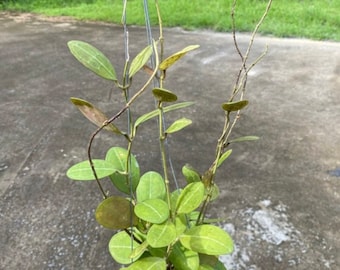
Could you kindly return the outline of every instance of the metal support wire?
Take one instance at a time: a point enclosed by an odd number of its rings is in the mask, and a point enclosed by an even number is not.
[[[129,50],[129,34],[127,26],[126,16],[127,0],[123,0],[123,8],[122,17],[121,21],[123,25],[124,39],[124,55],[125,59],[124,76],[124,81],[123,83],[124,87],[129,84],[129,63],[130,59]],[[133,243],[134,239],[133,234],[133,219],[132,215],[133,211],[133,207],[131,203],[130,205],[130,214],[131,212],[130,221],[130,231],[127,233],[130,233],[131,247],[131,252],[133,249]],[[128,134],[130,134],[130,125],[131,113],[129,107],[127,110],[127,122]],[[130,193],[132,197],[133,191],[131,177],[131,173],[129,173],[128,178],[129,178],[130,188]],[[126,102],[128,102],[130,97],[129,96],[129,89],[124,89],[125,93],[125,98]],[[129,163],[129,168],[131,168],[131,159],[130,157],[128,161]],[[132,263],[132,258],[131,261]]]
[[[126,12],[127,4],[127,0],[123,0],[123,7],[122,20],[124,35],[124,53],[125,59],[124,80],[124,86],[128,85],[129,83],[129,67],[128,69],[130,59],[129,50],[129,33],[128,31],[126,18],[127,18]],[[128,135],[130,132],[130,121],[131,117],[130,113],[130,109],[128,107],[127,111],[128,125]],[[129,89],[124,89],[125,93],[126,101],[127,103],[129,100]]]
[[[149,12],[148,4],[148,0],[143,0],[145,22],[147,37],[147,41],[149,45],[151,45],[153,41],[153,37],[151,27]],[[168,161],[172,176],[173,177],[176,189],[180,188],[179,187],[174,168],[170,153],[168,138],[165,139],[165,144],[167,156]],[[154,77],[153,83],[154,87],[160,87],[159,78]],[[151,58],[151,66],[153,70],[155,67],[155,61],[154,57],[155,55],[154,52]],[[165,130],[167,125],[166,124],[166,120],[164,114],[163,115],[163,121],[164,125],[163,129]]]
[[[148,4],[148,0],[143,0],[144,14],[145,18],[145,22],[147,38],[148,45],[152,45],[153,41],[153,37],[151,27],[150,21]],[[155,58],[154,60],[155,55],[154,52],[153,55],[151,57],[151,66],[153,70],[155,67]],[[159,86],[159,81],[156,77],[153,81],[155,87]]]

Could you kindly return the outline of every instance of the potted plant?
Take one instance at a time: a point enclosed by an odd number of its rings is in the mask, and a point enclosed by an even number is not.
[[[168,112],[195,105],[190,101],[177,103],[177,96],[174,91],[164,88],[168,69],[188,53],[199,48],[199,45],[191,45],[167,57],[163,55],[164,49],[161,14],[157,0],[155,2],[159,23],[159,37],[155,40],[150,37],[148,45],[130,61],[128,51],[127,23],[123,20],[126,62],[122,72],[122,78],[117,78],[115,67],[101,51],[84,41],[74,40],[68,42],[69,49],[78,61],[100,77],[111,81],[116,88],[120,89],[125,105],[114,115],[109,117],[93,104],[83,99],[72,97],[71,101],[83,114],[88,119],[98,127],[89,139],[87,159],[70,167],[66,175],[73,180],[96,181],[103,199],[96,208],[95,218],[102,226],[115,231],[109,243],[109,251],[115,261],[127,267],[121,269],[226,269],[218,259],[219,255],[231,253],[233,249],[233,242],[229,234],[218,226],[218,219],[207,219],[208,204],[219,197],[218,180],[215,176],[217,171],[232,153],[231,143],[259,139],[255,136],[246,136],[232,140],[230,138],[233,129],[239,120],[242,109],[248,105],[248,100],[244,99],[248,72],[262,59],[266,52],[261,55],[252,63],[248,64],[248,58],[256,34],[271,5],[270,0],[264,13],[252,33],[247,51],[243,54],[239,49],[236,38],[234,11],[237,0],[233,3],[232,14],[234,45],[241,59],[239,72],[235,77],[235,82],[229,99],[222,102],[220,113],[224,115],[223,127],[215,149],[215,158],[203,173],[186,164],[181,168],[186,185],[172,189],[170,183],[172,178],[168,165],[167,141],[169,135],[178,132],[192,123],[186,116],[178,119],[165,127],[165,117]],[[132,148],[139,135],[139,128],[148,121],[155,118],[159,120],[154,132],[158,134],[159,149],[162,163],[162,172],[151,170],[141,175],[138,161]],[[109,147],[104,158],[93,158],[92,153],[93,140],[105,129],[113,135],[125,138],[125,145],[116,145]],[[133,115],[130,109],[138,104],[141,95],[146,95],[155,100],[155,106],[143,115]],[[148,73],[148,77],[143,86],[132,95],[130,90],[134,87],[133,83],[134,75],[142,70]],[[121,195],[107,194],[100,182],[107,178]],[[126,126],[123,130],[114,123],[122,115],[126,116]],[[123,10],[123,19],[127,16]],[[145,8],[147,19],[149,12]]]

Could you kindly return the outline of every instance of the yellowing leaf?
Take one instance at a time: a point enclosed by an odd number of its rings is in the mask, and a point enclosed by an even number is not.
[[[200,47],[198,46],[200,45],[191,45],[187,47],[163,60],[159,66],[160,71],[161,70],[165,70],[169,68],[171,66],[181,58],[187,53]]]
[[[168,90],[161,88],[154,88],[152,91],[155,98],[161,102],[173,102],[177,100],[177,96],[169,90]]]
[[[133,211],[132,203],[125,198],[117,196],[111,196],[102,201],[98,206],[95,213],[95,217],[98,223],[104,227],[110,229],[118,230],[119,229],[124,229],[130,227],[137,224],[137,218]]]

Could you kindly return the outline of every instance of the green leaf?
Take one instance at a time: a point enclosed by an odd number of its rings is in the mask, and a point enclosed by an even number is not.
[[[147,240],[150,245],[154,248],[166,247],[167,246],[171,244],[176,238],[176,229],[174,224],[170,222],[166,222],[168,223],[158,224],[153,224],[149,230],[147,236]]]
[[[182,167],[182,173],[184,176],[188,184],[189,183],[195,182],[199,182],[201,181],[201,177],[199,173],[193,168],[188,164],[186,164],[186,165]]]
[[[226,269],[222,262],[218,260],[218,257],[213,255],[199,254],[200,265],[199,270],[226,270]]]
[[[141,124],[159,115],[159,111],[160,110],[156,109],[139,117],[135,122],[134,126],[134,130]],[[179,109],[184,108],[190,106],[194,104],[194,102],[181,102],[183,103],[178,103],[167,106],[163,108],[163,111],[164,113]]]
[[[94,175],[89,161],[87,160],[76,164],[69,168],[66,174],[70,179],[75,180],[95,180],[95,176]],[[92,161],[98,178],[99,179],[112,175],[116,170],[115,165],[114,167],[112,163],[106,161],[106,160],[97,159],[93,159]]]
[[[158,173],[153,171],[150,171],[146,173],[140,178],[140,180],[136,190],[137,201],[142,202],[149,199],[160,199],[164,200],[166,197],[166,190],[163,177]]]
[[[97,208],[95,214],[96,219],[99,224],[106,228],[115,230],[127,228],[137,224],[137,218],[133,211],[133,206],[130,201],[125,198],[116,196],[112,196],[107,198],[100,203]]]
[[[85,117],[97,126],[100,127],[105,123],[108,119],[105,114],[93,105],[90,103],[82,99],[71,97],[70,99],[73,104],[78,108]],[[106,126],[105,127],[104,129],[111,131],[118,134],[123,134],[116,126],[111,123]]]
[[[195,226],[196,223],[199,216],[200,216],[200,212],[198,211],[193,211],[187,215],[188,219],[189,220],[191,225],[190,227],[193,226]]]
[[[158,101],[163,102],[173,102],[177,101],[177,95],[176,95],[172,92],[169,90],[168,90],[161,88],[154,88],[152,91],[154,96]]]
[[[131,252],[139,246],[140,244],[131,238],[131,236],[124,231],[123,231],[116,233],[111,239],[109,243],[109,251],[111,255],[116,262],[120,264],[127,264],[131,263],[136,260],[138,260],[139,256],[133,259],[131,259]]]
[[[210,192],[210,201],[212,201],[218,198],[220,193],[219,187],[214,183],[210,188],[211,189]],[[206,195],[208,194],[208,190],[206,187]]]
[[[217,165],[217,167],[220,167],[223,162],[229,157],[232,152],[232,149],[229,150],[222,154],[222,155],[219,159]]]
[[[170,261],[174,265],[175,269],[186,270],[194,270],[198,269],[199,265],[199,260],[198,253],[191,250],[185,249],[178,241],[173,247],[172,251],[169,257]]]
[[[184,128],[191,124],[193,122],[189,119],[186,118],[182,118],[177,120],[170,125],[165,132],[166,133],[168,134],[173,133],[179,131]]]
[[[136,204],[135,209],[135,214],[141,219],[151,223],[160,224],[164,222],[169,216],[169,210],[168,206],[166,202],[160,199],[151,199]]]
[[[165,70],[169,68],[171,66],[181,58],[187,53],[200,47],[198,46],[200,45],[191,45],[183,49],[182,50],[175,53],[164,60],[160,63],[159,68],[161,70]]]
[[[216,226],[210,225],[202,225],[196,226],[191,228],[180,236],[180,241],[182,245],[186,248],[194,251],[200,253],[211,255],[217,255],[228,254],[233,251],[233,242],[230,236],[225,231],[220,228]]]
[[[199,266],[198,270],[215,270],[214,267],[213,267],[209,265],[202,264],[200,265]]]
[[[132,78],[147,62],[152,54],[153,50],[152,45],[150,45],[145,48],[135,57],[131,63],[129,71],[129,77]]]
[[[249,100],[242,100],[240,101],[231,102],[223,103],[222,106],[223,110],[228,111],[226,112],[236,111],[240,110],[247,106],[249,102],[247,101]]]
[[[194,211],[189,214],[189,219],[191,223],[192,226],[196,226],[196,222],[200,214],[200,212],[198,211]],[[208,224],[221,222],[225,222],[226,220],[227,219],[217,218],[209,218],[205,217],[203,221],[203,224]]]
[[[135,259],[140,257],[146,250],[147,252],[148,246],[149,248],[149,243],[146,241],[145,241],[142,243],[131,252],[130,257],[131,259]]]
[[[185,213],[183,214],[189,213],[197,208],[202,202],[204,198],[204,194],[205,190],[204,185],[202,182],[196,182],[188,184],[185,188],[184,188],[179,197],[177,201],[176,210],[177,214]]]
[[[121,268],[121,270],[166,270],[166,263],[165,259],[157,257],[145,257],[147,258],[143,258],[135,262],[128,267],[126,268]]]
[[[257,140],[260,138],[256,136],[242,136],[244,137],[240,137],[229,141],[229,143],[241,142],[246,141],[252,141]]]
[[[171,212],[175,213],[176,209],[177,202],[181,192],[181,189],[176,189],[178,190],[174,190],[170,195],[171,211]]]
[[[68,46],[71,52],[77,60],[85,66],[96,74],[103,78],[114,81],[117,81],[116,74],[114,69],[112,65],[108,59],[103,53],[93,46],[85,42],[76,40],[68,41]]]
[[[154,248],[150,246],[148,247],[148,251],[152,256],[157,257],[163,258],[167,257],[167,247],[159,248]]]
[[[110,175],[110,179],[117,189],[126,194],[130,194],[131,188],[134,193],[138,185],[140,177],[140,170],[139,165],[134,155],[130,156],[131,160],[129,168],[130,170],[130,178],[127,172],[127,166],[128,152],[126,149],[119,147],[113,147],[108,150],[106,157],[106,161],[111,163],[114,168],[116,169],[115,173]],[[130,184],[132,185],[130,188]]]
[[[187,223],[188,219],[186,215],[184,214],[178,214],[180,215],[176,215],[175,220],[176,235],[178,236],[182,234],[187,228]]]
[[[224,265],[221,261],[218,261],[214,266],[203,264],[199,266],[198,270],[227,270]]]

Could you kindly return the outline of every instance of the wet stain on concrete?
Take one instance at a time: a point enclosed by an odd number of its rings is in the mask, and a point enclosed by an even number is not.
[[[328,171],[329,175],[337,177],[340,177],[340,168],[336,168],[336,169]]]

